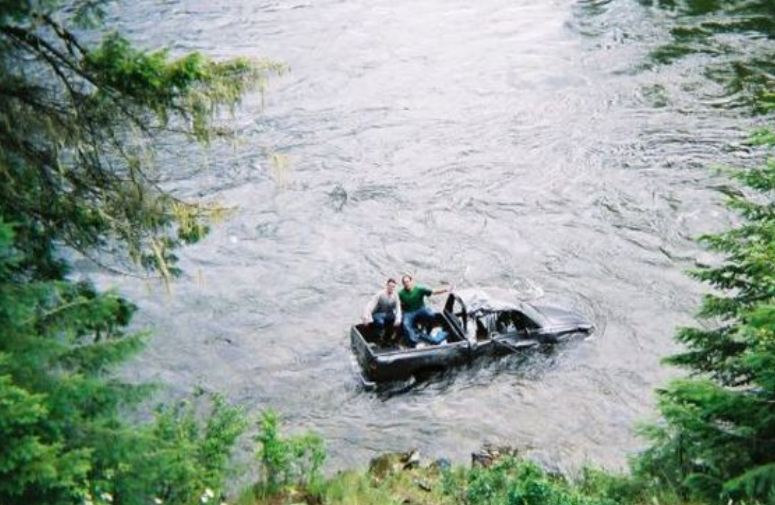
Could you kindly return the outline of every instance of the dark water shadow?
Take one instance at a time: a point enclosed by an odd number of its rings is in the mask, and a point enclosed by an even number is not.
[[[386,382],[367,385],[360,381],[360,392],[374,395],[382,401],[388,401],[397,396],[416,395],[443,395],[451,391],[482,387],[499,380],[508,380],[512,382],[537,382],[558,365],[558,358],[585,340],[581,335],[570,340],[517,353],[511,353],[495,357],[483,357],[470,363],[441,370],[428,370],[414,375],[404,380]]]

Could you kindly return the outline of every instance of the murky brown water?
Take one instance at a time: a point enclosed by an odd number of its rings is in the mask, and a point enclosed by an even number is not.
[[[658,361],[673,349],[673,327],[690,322],[702,289],[683,274],[703,254],[691,237],[729,225],[709,165],[744,160],[745,152],[728,147],[743,137],[747,122],[717,106],[727,99],[702,74],[699,61],[691,58],[669,68],[643,65],[648,50],[668,37],[658,14],[629,1],[580,3],[570,0],[275,1],[223,0],[210,2],[145,0],[123,4],[112,13],[133,39],[149,47],[167,43],[173,51],[198,50],[217,56],[265,56],[289,63],[292,72],[272,81],[262,112],[259,97],[249,97],[233,122],[241,132],[239,143],[204,156],[199,149],[173,145],[164,169],[179,192],[239,206],[233,218],[215,228],[209,239],[182,252],[185,277],[175,283],[170,297],[157,284],[101,275],[100,283],[116,285],[140,305],[139,325],[154,328],[155,338],[128,372],[133,378],[163,380],[176,396],[199,386],[222,393],[254,412],[271,407],[282,412],[290,429],[313,428],[327,439],[332,468],[364,464],[375,452],[419,447],[423,453],[463,460],[485,440],[530,447],[534,456],[568,468],[590,461],[616,468],[640,445],[631,428],[653,412],[652,389],[671,375]],[[359,388],[348,347],[348,328],[385,277],[409,271],[431,286],[445,279],[463,285],[513,286],[525,295],[561,301],[586,313],[599,328],[593,339],[564,346],[552,355],[502,361],[466,369],[398,396],[383,398]],[[267,158],[275,152],[288,161],[288,170],[276,170]]]

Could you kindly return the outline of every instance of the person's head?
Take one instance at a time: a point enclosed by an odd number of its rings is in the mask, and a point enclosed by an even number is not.
[[[407,274],[407,275],[402,276],[402,277],[401,281],[403,286],[406,290],[410,290],[412,289],[414,285],[414,281],[412,277],[412,276]]]
[[[394,292],[396,285],[396,280],[392,278],[388,278],[386,282],[386,290],[388,294],[392,294]]]

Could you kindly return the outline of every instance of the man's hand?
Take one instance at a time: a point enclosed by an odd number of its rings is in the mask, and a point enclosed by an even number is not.
[[[453,284],[449,284],[449,285],[432,290],[432,294],[435,295],[452,292],[454,290],[454,286]]]

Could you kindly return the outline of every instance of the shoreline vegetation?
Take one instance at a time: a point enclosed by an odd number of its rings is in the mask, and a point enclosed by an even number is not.
[[[215,504],[266,505],[293,504],[648,505],[767,505],[775,503],[775,159],[769,157],[758,167],[726,171],[737,187],[727,204],[740,218],[737,228],[698,239],[721,258],[717,265],[699,267],[689,274],[713,289],[699,307],[700,326],[677,330],[682,351],[665,359],[668,365],[682,367],[689,374],[656,391],[661,420],[642,429],[647,449],[631,458],[630,472],[621,475],[585,468],[573,480],[548,472],[508,448],[485,448],[471,467],[451,466],[448,461],[423,462],[417,453],[383,455],[372,460],[369,470],[345,471],[324,479],[325,443],[315,434],[281,435],[279,415],[265,411],[254,428],[242,410],[215,394],[156,408],[148,422],[127,421],[148,403],[156,386],[121,383],[112,371],[143,348],[146,336],[125,331],[137,307],[114,292],[100,292],[88,281],[73,281],[64,250],[75,250],[101,265],[133,263],[140,270],[170,282],[178,273],[175,250],[202,238],[223,208],[179,199],[162,189],[151,153],[166,139],[212,144],[228,133],[217,121],[250,90],[261,89],[267,78],[285,70],[281,64],[240,60],[217,62],[197,53],[171,58],[165,51],[141,51],[115,32],[92,44],[83,44],[74,31],[100,27],[106,6],[98,0],[0,2],[0,329],[0,504],[157,505]],[[725,86],[729,107],[744,107],[769,119],[775,106],[775,50],[752,56],[728,41],[736,35],[754,33],[761,40],[775,40],[775,9],[771,0],[638,0],[638,5],[666,12],[674,41],[653,52],[652,65],[667,65],[689,54],[724,55],[708,67],[707,77]],[[235,497],[226,495],[227,482],[234,475],[230,455],[240,435],[255,432],[257,483]],[[775,145],[775,132],[765,129],[755,132],[749,147],[770,156]]]
[[[443,458],[425,462],[416,450],[400,453],[386,453],[371,459],[367,469],[341,471],[328,478],[323,478],[319,471],[323,456],[321,439],[311,434],[287,438],[281,437],[278,416],[272,412],[265,412],[262,418],[257,457],[260,463],[260,481],[240,494],[233,503],[239,505],[322,504],[361,505],[393,504],[398,505],[487,505],[491,504],[554,505],[590,505],[639,504],[690,505],[703,502],[687,500],[674,488],[660,486],[656,482],[623,474],[617,474],[588,467],[582,469],[573,477],[551,472],[520,456],[519,451],[510,447],[486,445],[471,456],[471,466],[453,465]]]

